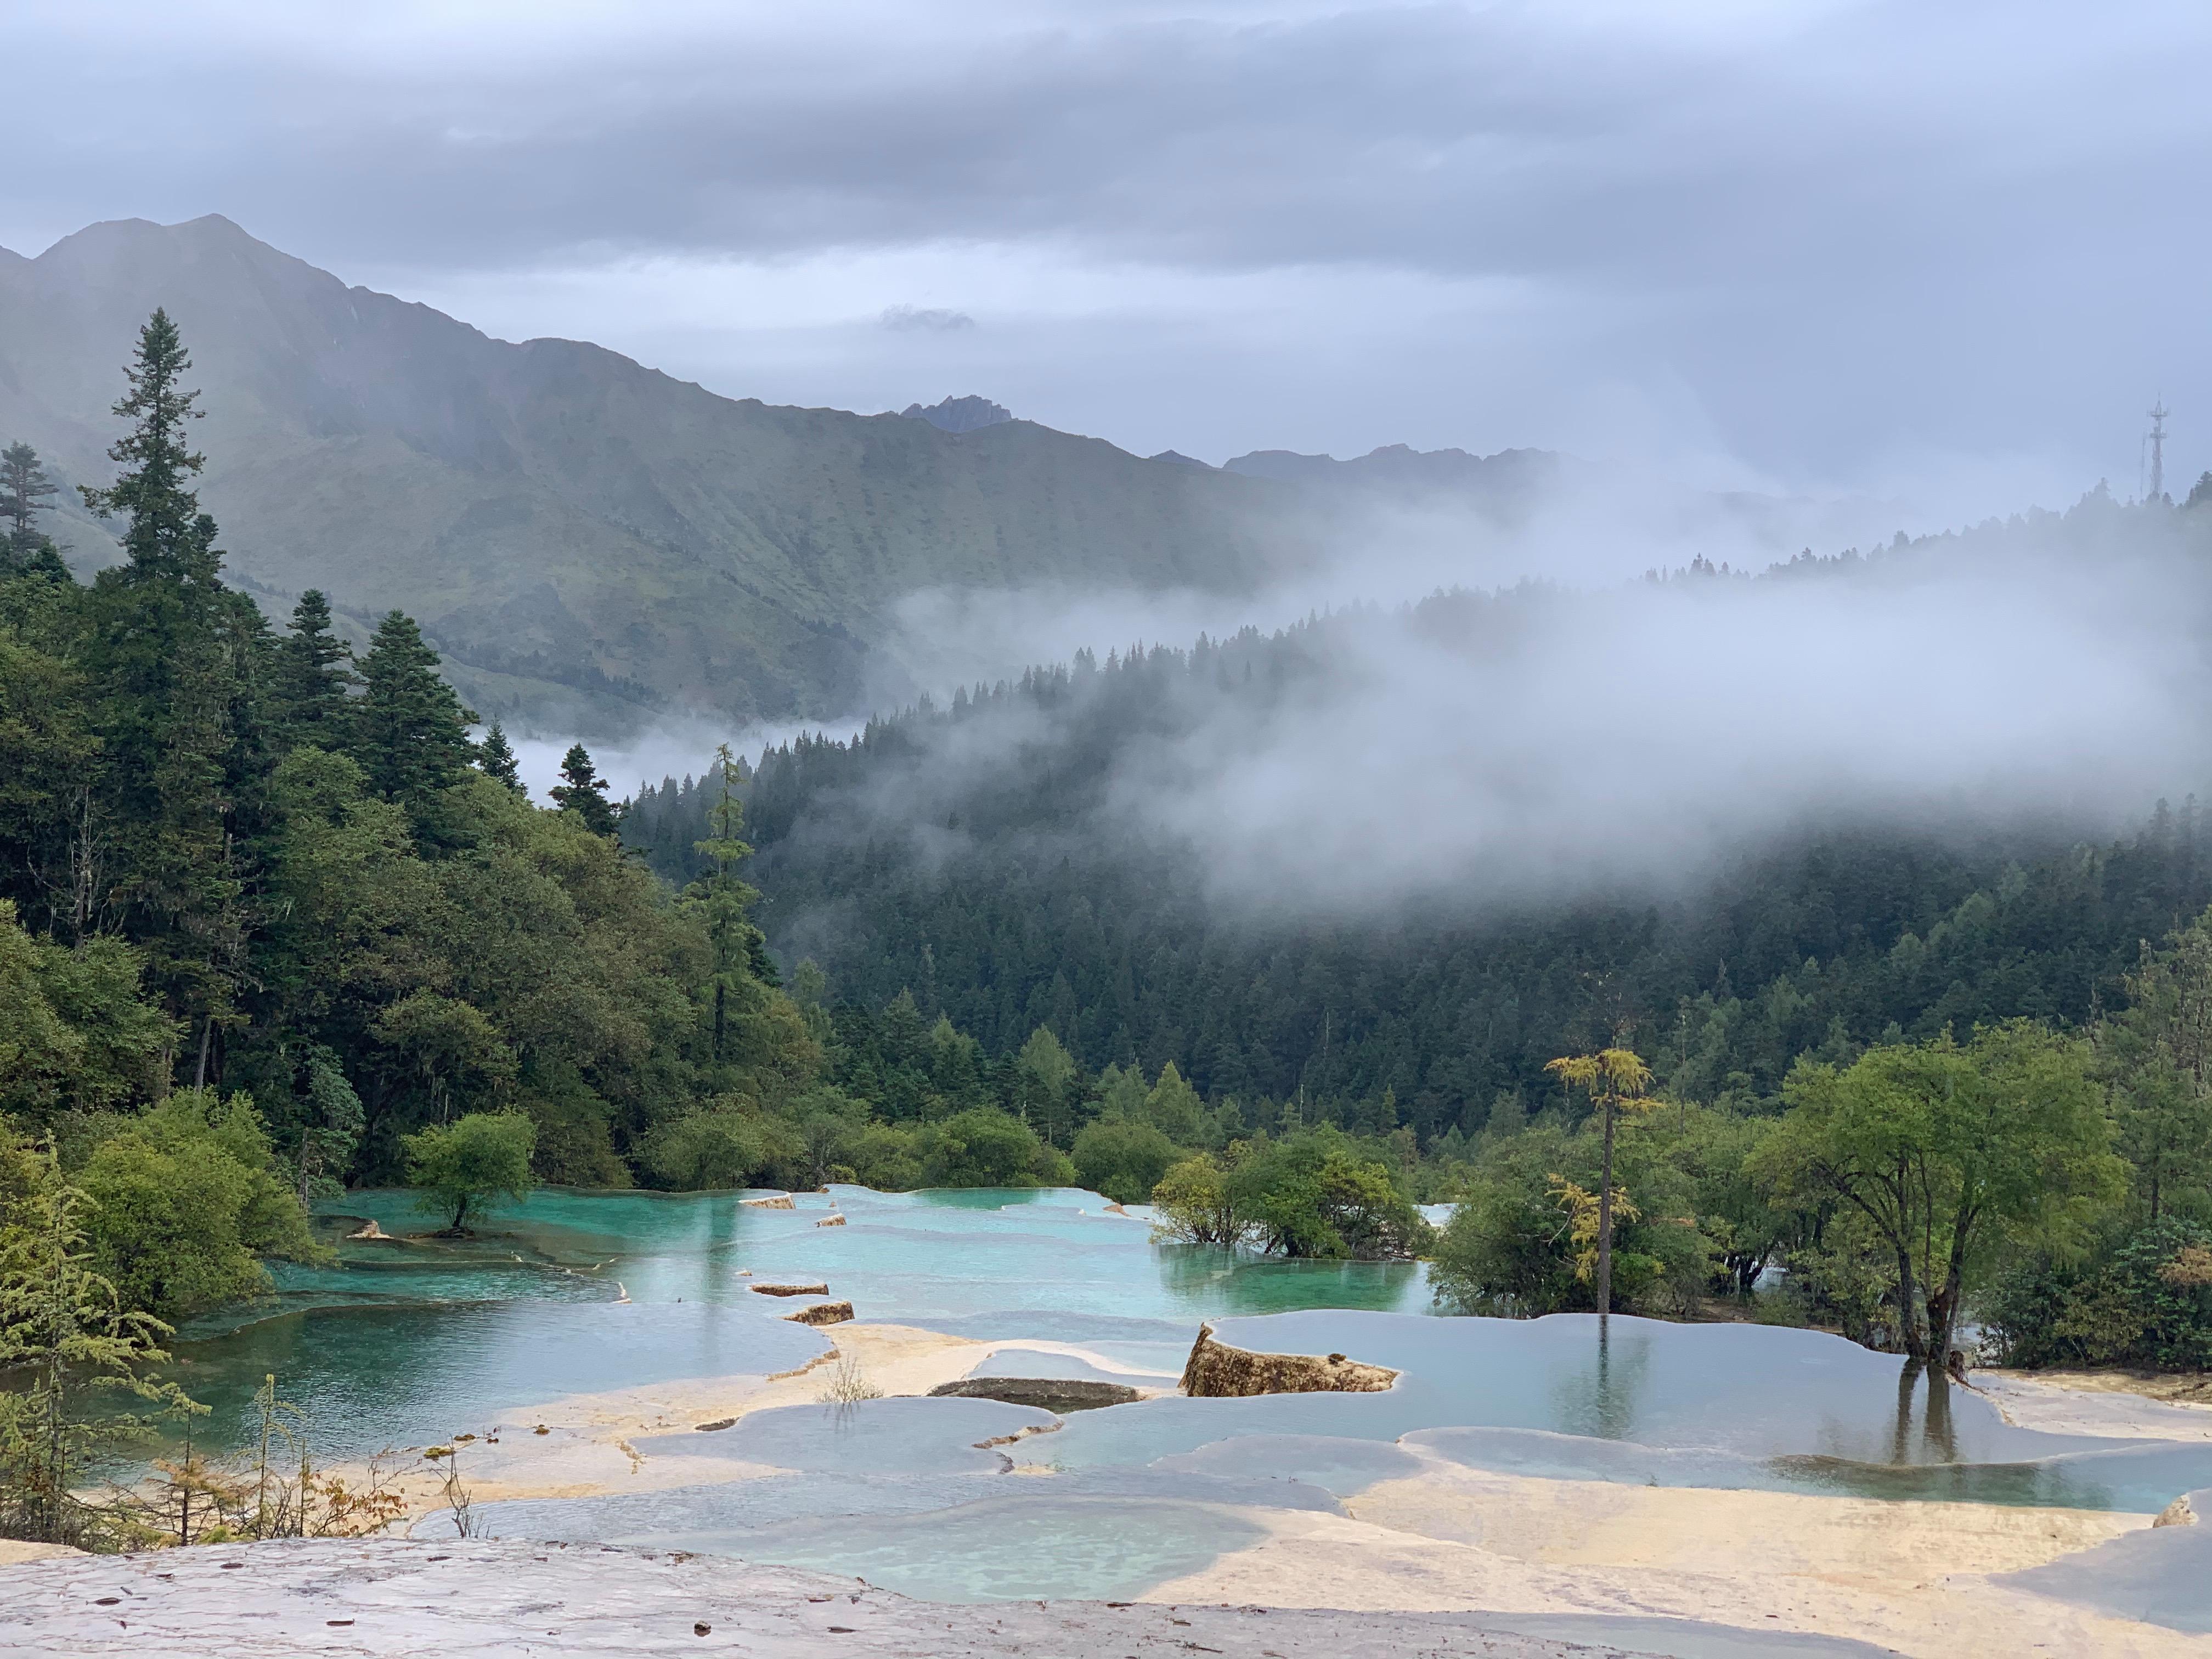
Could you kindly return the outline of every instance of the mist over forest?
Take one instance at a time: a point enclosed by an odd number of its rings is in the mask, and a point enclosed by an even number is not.
[[[800,735],[739,764],[762,923],[785,963],[818,963],[834,997],[872,1008],[902,995],[1003,1052],[1048,1028],[1089,1066],[1173,1065],[1208,1096],[1337,1102],[1354,1122],[1388,1091],[1422,1135],[1478,1133],[1540,1110],[1549,1058],[1619,1036],[1694,1096],[1773,1100],[1796,1055],[1933,1035],[2026,1012],[2079,1024],[2114,995],[2142,945],[2185,924],[2207,901],[2193,799],[2203,776],[2209,505],[2121,504],[2099,490],[2069,508],[1746,574],[1696,564],[1604,587],[1532,584],[1317,615],[1289,629],[1092,653],[872,720],[852,737]],[[623,835],[672,880],[688,879],[711,780],[671,779],[629,801]]]

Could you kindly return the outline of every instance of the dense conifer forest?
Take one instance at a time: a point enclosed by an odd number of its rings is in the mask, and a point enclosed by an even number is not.
[[[1170,841],[1109,828],[1115,763],[1134,748],[1197,728],[1220,703],[1284,701],[1328,672],[1331,632],[1361,623],[1358,616],[1073,662],[872,722],[853,739],[803,737],[736,768],[765,899],[758,915],[782,955],[817,962],[839,999],[874,1009],[902,991],[1000,1053],[1044,1026],[1087,1066],[1174,1064],[1209,1097],[1302,1101],[1308,1116],[1370,1124],[1386,1095],[1421,1140],[1516,1127],[1545,1106],[1548,1060],[1626,1036],[1667,1083],[1703,1099],[1771,1107],[1793,1061],[2022,1015],[2080,1028],[2116,996],[2143,942],[2160,939],[2212,903],[2212,880],[2186,757],[2176,757],[2175,798],[2118,835],[2094,840],[2027,816],[1993,828],[1802,825],[1796,833],[1733,848],[1715,867],[1657,892],[1622,882],[1563,895],[1474,899],[1441,890],[1349,913],[1310,893],[1227,902],[1208,890],[1203,858]],[[641,790],[626,805],[623,836],[672,882],[691,878],[707,784],[689,778]],[[1449,592],[1414,609],[1419,629],[1473,635],[1526,598]],[[1852,580],[1851,560],[1778,568],[1766,580]],[[2194,531],[2212,561],[2212,510]]]

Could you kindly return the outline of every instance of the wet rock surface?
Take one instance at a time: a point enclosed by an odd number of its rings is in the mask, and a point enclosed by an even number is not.
[[[1146,1397],[1139,1389],[1106,1382],[1067,1379],[990,1376],[967,1378],[932,1388],[930,1396],[986,1399],[1062,1414],[1133,1402]]]
[[[1218,1342],[1210,1324],[1202,1326],[1188,1358],[1182,1378],[1182,1389],[1192,1398],[1237,1398],[1287,1393],[1372,1393],[1386,1391],[1395,1383],[1400,1373],[1390,1368],[1357,1362],[1340,1352],[1322,1356],[1256,1352]]]
[[[1245,1659],[1606,1659],[1624,1649],[1486,1629],[1482,1614],[1389,1614],[1085,1602],[951,1607],[907,1600],[857,1580],[671,1552],[482,1540],[442,1541],[295,1540],[102,1557],[76,1556],[0,1569],[0,1651],[87,1659],[156,1654],[183,1659],[320,1659],[320,1656],[449,1656],[455,1659],[734,1653],[793,1659],[835,1655],[891,1656],[893,1659],[1038,1659],[1047,1656],[1203,1651]]]

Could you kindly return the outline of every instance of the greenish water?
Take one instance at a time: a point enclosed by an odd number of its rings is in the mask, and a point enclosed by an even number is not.
[[[472,1241],[406,1238],[434,1228],[406,1191],[356,1193],[323,1206],[326,1236],[374,1218],[392,1241],[337,1243],[342,1265],[321,1270],[276,1263],[274,1297],[194,1322],[174,1345],[179,1380],[214,1411],[199,1432],[220,1443],[241,1437],[246,1403],[267,1373],[312,1417],[317,1442],[329,1455],[355,1455],[447,1437],[483,1419],[574,1395],[686,1378],[790,1370],[824,1349],[824,1337],[782,1319],[791,1305],[750,1291],[759,1280],[825,1282],[863,1318],[1039,1337],[1076,1327],[1122,1345],[1140,1369],[1176,1369],[1201,1319],[1333,1306],[1419,1312],[1429,1302],[1424,1269],[1414,1264],[1287,1263],[1210,1249],[1153,1244],[1143,1222],[1109,1213],[1097,1194],[1070,1191],[976,1190],[885,1194],[840,1187],[832,1196],[801,1195],[792,1212],[745,1206],[738,1194],[669,1194],[543,1190],[485,1220]],[[820,1228],[834,1204],[848,1224]]]
[[[985,1441],[1040,1422],[1039,1413],[982,1401],[899,1399],[755,1413],[721,1434],[647,1437],[635,1448],[793,1472],[627,1496],[482,1504],[477,1517],[494,1534],[654,1543],[863,1575],[890,1588],[940,1599],[1133,1595],[1255,1539],[1254,1508],[1331,1509],[1369,1484],[1442,1463],[1571,1480],[2147,1510],[2212,1480],[2212,1447],[2043,1435],[2010,1427],[1988,1401],[1826,1334],[1754,1325],[1686,1326],[1574,1316],[1527,1322],[1436,1317],[1418,1264],[1297,1264],[1153,1243],[1147,1226],[1078,1191],[879,1194],[844,1188],[783,1211],[745,1207],[737,1195],[544,1193],[488,1222],[478,1239],[343,1243],[337,1269],[281,1268],[275,1297],[198,1323],[176,1345],[182,1380],[216,1411],[204,1434],[235,1438],[247,1397],[267,1371],[311,1414],[322,1456],[358,1455],[517,1422],[561,1396],[687,1378],[787,1370],[825,1349],[825,1334],[781,1318],[792,1304],[752,1292],[757,1281],[823,1282],[860,1316],[998,1341],[1079,1343],[1091,1360],[1009,1346],[976,1365],[976,1375],[1054,1375],[1166,1383],[1205,1320],[1229,1343],[1279,1352],[1343,1352],[1401,1371],[1387,1393],[1145,1401],[1079,1414],[1022,1449],[1057,1476],[1012,1478]],[[388,1234],[428,1232],[405,1193],[353,1194],[325,1220],[335,1230],[373,1217]]]

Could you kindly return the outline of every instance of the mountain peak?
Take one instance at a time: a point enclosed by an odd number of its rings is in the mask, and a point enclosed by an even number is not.
[[[297,264],[302,263],[256,238],[223,215],[210,214],[167,225],[137,217],[94,222],[53,243],[33,263],[71,270],[110,265],[118,261],[228,257],[266,264]]]
[[[948,433],[961,434],[1014,420],[1010,411],[990,399],[976,395],[955,398],[949,395],[938,404],[926,407],[916,402],[901,412],[904,417],[922,419]]]

